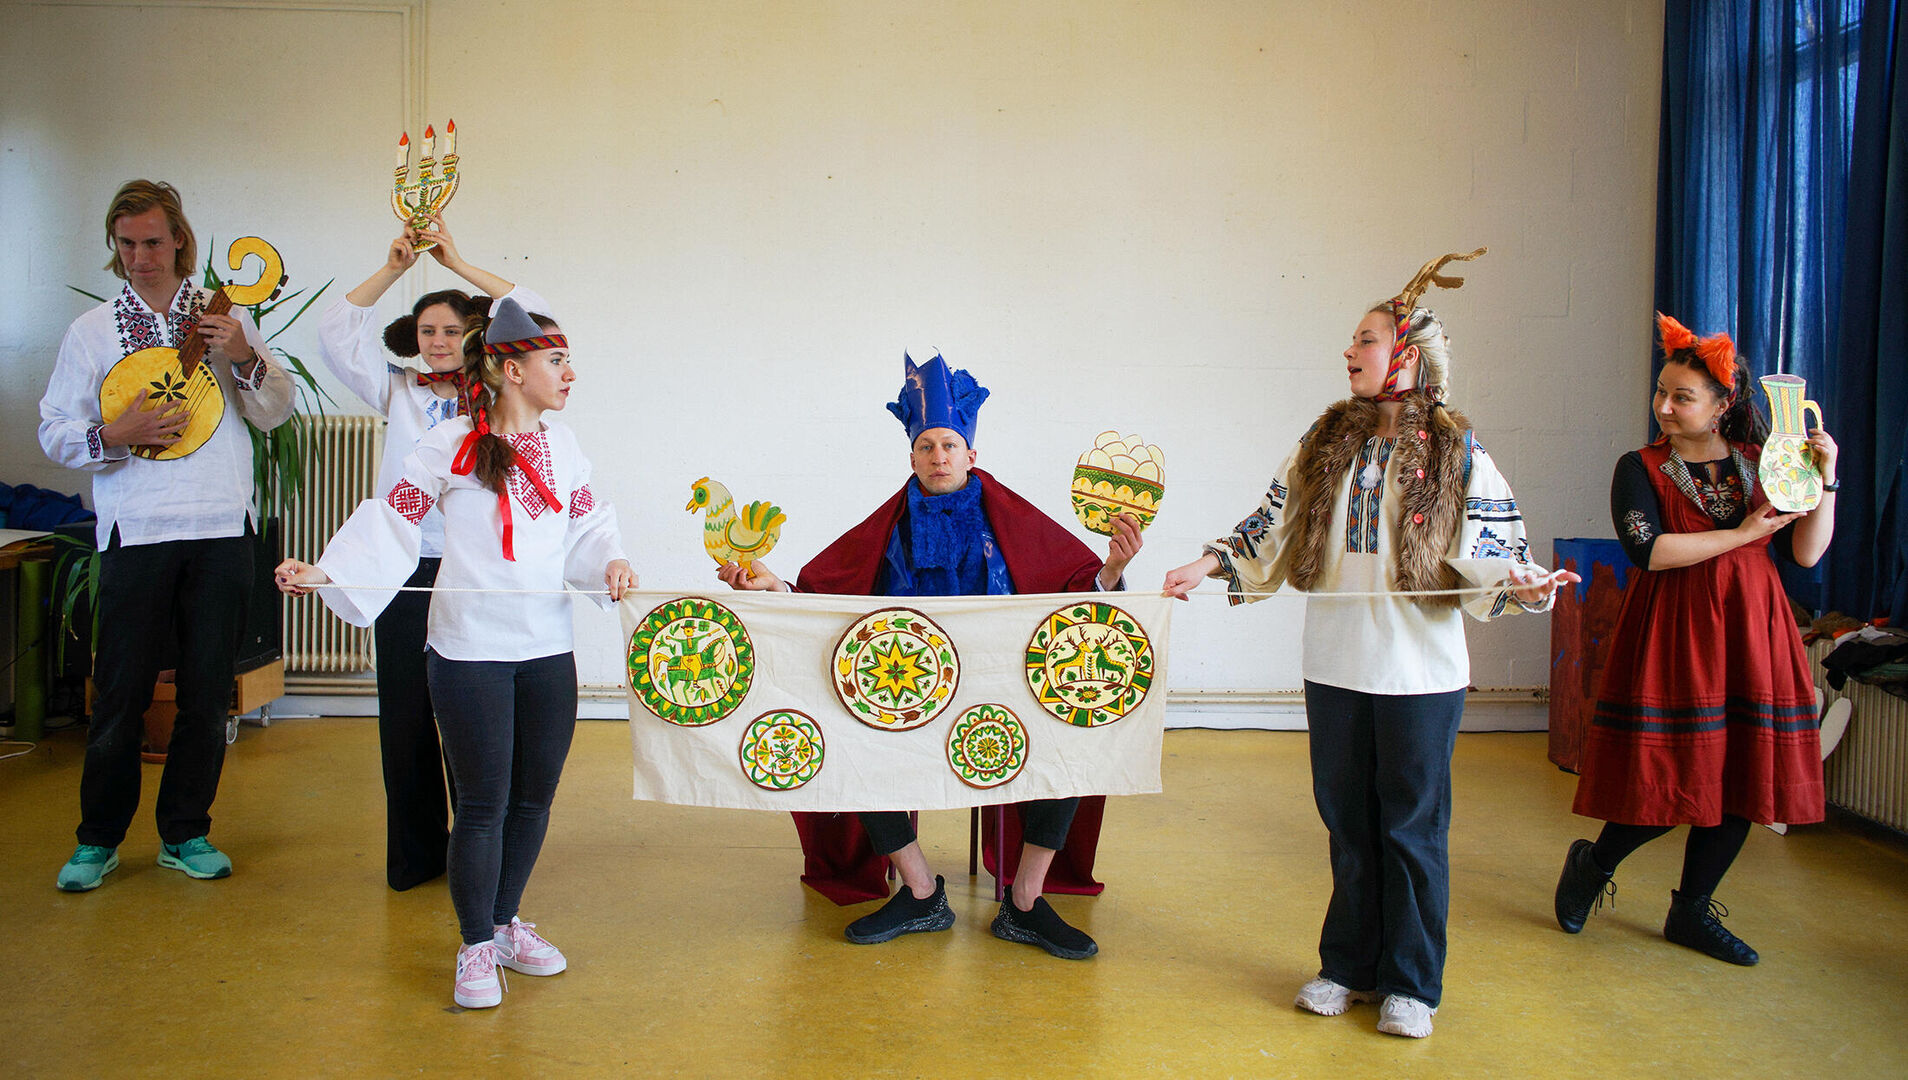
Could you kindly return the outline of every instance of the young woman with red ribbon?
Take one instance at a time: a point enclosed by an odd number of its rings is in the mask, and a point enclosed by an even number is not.
[[[570,429],[542,414],[563,409],[575,379],[566,338],[549,318],[534,319],[508,298],[491,321],[478,320],[465,339],[466,411],[426,433],[406,460],[402,477],[383,499],[364,502],[333,538],[316,566],[288,558],[276,571],[280,590],[295,594],[338,580],[323,593],[325,603],[352,625],[367,625],[389,602],[418,559],[422,520],[439,505],[445,522],[444,558],[429,616],[426,671],[459,801],[447,851],[450,889],[462,936],[452,997],[464,1007],[489,1007],[502,1001],[500,965],[528,975],[554,975],[567,965],[562,953],[518,918],[519,903],[541,846],[576,717],[576,681],[568,584],[607,607],[636,585],[611,508],[591,493],[589,464]]]
[[[1596,842],[1579,838],[1569,849],[1555,896],[1555,916],[1565,932],[1576,933],[1613,883],[1613,873],[1628,854],[1679,825],[1690,825],[1679,889],[1672,890],[1664,937],[1735,965],[1754,965],[1758,954],[1719,921],[1728,911],[1711,897],[1743,845],[1752,822],[1797,824],[1823,820],[1824,790],[1814,689],[1804,649],[1769,551],[1771,545],[1804,567],[1817,563],[1833,535],[1837,452],[1833,438],[1818,428],[1808,438],[1827,490],[1820,504],[1807,513],[1780,513],[1759,487],[1757,466],[1769,427],[1751,400],[1752,379],[1727,334],[1699,338],[1673,318],[1657,315],[1665,357],[1653,400],[1661,438],[1619,460],[1610,499],[1617,533],[1638,572],[1628,585],[1583,754],[1574,812],[1606,822]]]
[[[384,262],[370,277],[326,309],[319,324],[319,354],[329,371],[389,422],[375,490],[381,498],[399,481],[406,459],[427,432],[460,413],[464,381],[464,336],[472,317],[489,313],[497,300],[508,297],[532,313],[552,314],[544,298],[464,260],[441,216],[423,231],[408,227],[389,244]],[[449,791],[423,659],[430,592],[403,592],[375,619],[381,760],[387,803],[387,884],[401,892],[444,873],[454,786]],[[405,315],[379,328],[375,307],[392,285],[420,261],[415,244],[430,240],[429,256],[477,290],[477,297],[452,288],[424,294]],[[417,569],[405,584],[423,590],[434,583],[443,553],[443,516],[435,509],[424,518]],[[421,360],[422,372],[391,360]]]

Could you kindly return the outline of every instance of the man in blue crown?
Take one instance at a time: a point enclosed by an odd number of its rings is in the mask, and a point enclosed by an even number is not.
[[[1121,516],[1104,562],[1053,520],[976,465],[974,438],[977,411],[989,394],[965,370],[951,370],[940,355],[918,366],[904,353],[905,383],[889,409],[908,429],[912,477],[896,495],[808,562],[792,591],[898,597],[1101,591],[1124,588],[1122,572],[1143,544],[1137,521]],[[906,812],[896,810],[853,815],[795,813],[805,855],[803,882],[842,905],[886,897],[885,864],[892,863],[903,883],[883,907],[846,927],[848,940],[869,945],[911,933],[947,930],[956,919],[947,901],[944,879],[931,871]],[[1007,817],[1007,840],[1020,833],[1017,863],[994,869],[1013,885],[991,927],[999,938],[1038,946],[1058,958],[1084,959],[1098,952],[1093,938],[1066,923],[1041,895],[1046,890],[1098,893],[1091,870],[1104,796],[1015,803]],[[732,588],[789,591],[789,586],[758,561],[751,576],[732,563],[718,574]]]

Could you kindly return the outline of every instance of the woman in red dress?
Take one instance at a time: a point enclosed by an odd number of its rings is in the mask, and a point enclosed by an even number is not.
[[[1569,849],[1555,896],[1555,915],[1565,932],[1578,933],[1626,855],[1679,825],[1690,825],[1680,886],[1673,892],[1663,935],[1673,942],[1741,966],[1757,963],[1757,953],[1721,924],[1728,911],[1711,897],[1745,841],[1751,823],[1807,823],[1823,820],[1824,796],[1815,696],[1805,652],[1768,549],[1772,542],[1802,567],[1815,565],[1831,541],[1837,487],[1835,442],[1819,428],[1808,437],[1826,488],[1819,506],[1806,513],[1780,513],[1757,483],[1757,465],[1769,426],[1750,400],[1750,377],[1726,334],[1698,339],[1672,318],[1657,316],[1666,358],[1654,394],[1654,413],[1663,437],[1620,460],[1612,485],[1612,512],[1618,534],[1638,572],[1627,591],[1583,756],[1574,812],[1606,822],[1596,842],[1579,838]]]

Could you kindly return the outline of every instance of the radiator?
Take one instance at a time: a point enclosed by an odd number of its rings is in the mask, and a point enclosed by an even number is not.
[[[1831,650],[1833,642],[1823,640],[1810,645],[1809,654],[1818,686],[1826,696],[1824,708],[1841,698],[1848,697],[1852,710],[1846,733],[1824,765],[1827,801],[1852,813],[1899,831],[1908,832],[1908,701],[1875,687],[1849,679],[1840,692],[1829,686],[1819,661]]]
[[[305,425],[308,438],[304,489],[298,497],[287,502],[284,510],[285,552],[306,561],[314,560],[359,502],[374,495],[385,421],[379,416],[349,416],[297,417],[294,422]],[[356,673],[374,668],[372,632],[345,624],[314,597],[288,598],[284,606],[283,647],[286,671],[297,673]]]

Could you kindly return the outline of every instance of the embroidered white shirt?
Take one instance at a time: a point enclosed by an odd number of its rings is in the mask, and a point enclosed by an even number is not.
[[[396,364],[384,348],[382,332],[386,320],[377,319],[375,307],[361,307],[342,297],[325,311],[319,324],[319,354],[323,363],[347,388],[388,421],[375,490],[377,497],[384,497],[398,481],[406,459],[424,434],[460,412],[457,397],[441,397],[429,386],[418,385],[415,369]],[[422,557],[441,557],[444,551],[443,515],[434,507],[422,522]],[[555,318],[546,299],[533,291],[518,285],[505,295],[531,312]],[[504,297],[493,300],[492,314]]]
[[[155,313],[128,284],[113,299],[82,314],[66,331],[40,409],[39,439],[48,458],[61,465],[93,472],[93,504],[98,517],[96,542],[103,551],[117,526],[123,546],[174,540],[242,536],[248,520],[256,524],[252,443],[244,421],[269,431],[291,416],[293,386],[244,308],[232,309],[256,354],[264,359],[250,380],[241,381],[226,361],[207,358],[227,405],[213,436],[193,453],[171,460],[154,460],[103,445],[99,391],[108,372],[124,357],[147,347],[178,347],[189,328],[195,326],[212,293],[184,282],[165,313]]]
[[[553,590],[543,594],[445,591],[434,594],[428,612],[427,644],[440,655],[455,660],[519,661],[568,652],[574,647],[570,597],[554,589],[602,590],[608,563],[625,557],[614,510],[590,491],[591,466],[567,425],[545,418],[543,431],[508,435],[522,463],[512,470],[508,486],[514,562],[503,558],[499,498],[472,475],[455,475],[451,469],[453,458],[472,426],[467,417],[457,417],[426,432],[404,463],[399,479],[384,498],[364,501],[331,540],[317,563],[332,581],[357,588],[319,590],[324,602],[347,623],[369,627],[414,570],[420,554],[421,522],[434,507],[442,508],[446,542],[436,586],[443,589]],[[563,506],[554,509],[520,473],[532,467]],[[612,606],[606,594],[590,597],[606,610]]]
[[[1462,520],[1446,551],[1446,562],[1458,571],[1461,587],[1489,588],[1496,591],[1463,598],[1462,607],[1429,606],[1404,597],[1336,598],[1315,596],[1306,600],[1300,671],[1306,680],[1360,692],[1393,695],[1438,693],[1468,688],[1470,672],[1461,612],[1484,621],[1510,610],[1548,610],[1521,604],[1505,589],[1513,564],[1544,574],[1529,558],[1524,523],[1510,488],[1482,445],[1474,446]],[[1332,525],[1314,592],[1395,592],[1395,542],[1402,492],[1388,441],[1373,438],[1339,483],[1332,502]],[[1227,579],[1234,603],[1256,601],[1285,582],[1280,553],[1299,536],[1298,527],[1286,514],[1290,478],[1299,452],[1296,447],[1279,469],[1259,507],[1226,536],[1204,548],[1221,561],[1213,576]]]

